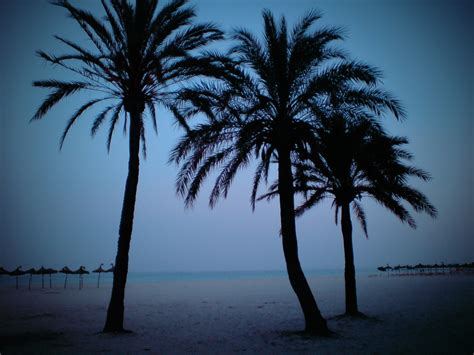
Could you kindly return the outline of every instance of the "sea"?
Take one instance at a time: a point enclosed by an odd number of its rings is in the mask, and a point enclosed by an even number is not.
[[[271,271],[210,271],[188,272],[158,272],[154,271],[142,272],[128,272],[127,284],[150,284],[163,282],[184,281],[213,281],[236,280],[249,280],[264,279],[287,278],[287,272],[283,270],[275,270]],[[344,278],[344,271],[341,269],[320,269],[304,271],[307,278],[324,277]],[[50,284],[50,275],[37,275],[35,274],[31,276],[31,287],[42,287],[49,288]],[[96,286],[99,278],[99,274],[90,272],[92,273],[83,275],[83,283],[84,287]],[[51,274],[51,287],[64,287],[65,275],[61,273]],[[3,287],[16,287],[16,276],[0,275],[0,285]],[[113,277],[112,273],[101,273],[100,276],[100,285],[111,285],[113,281]],[[26,274],[18,277],[18,284],[19,288],[29,288],[30,275]],[[372,268],[356,270],[358,278],[378,273]],[[77,287],[80,275],[68,275],[67,285],[71,287]]]

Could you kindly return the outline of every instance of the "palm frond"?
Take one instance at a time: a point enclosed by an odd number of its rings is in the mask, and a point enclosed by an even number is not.
[[[117,106],[116,104],[111,104],[113,105],[110,105],[100,112],[96,117],[92,125],[90,133],[93,138],[97,132],[97,131],[106,117],[109,112]]]
[[[140,135],[142,146],[142,153],[145,160],[146,160],[147,156],[147,148],[146,141],[145,128],[142,121],[140,133]]]
[[[84,89],[90,86],[86,83],[82,82],[63,82],[55,80],[45,80],[41,81],[34,81],[32,85],[36,87],[49,88],[53,88],[56,90],[49,95],[43,102],[37,110],[33,117],[32,117],[31,121],[40,119],[55,105],[62,99],[76,92]]]
[[[366,217],[365,212],[361,205],[356,201],[352,201],[352,207],[355,214],[360,224],[367,239],[368,239],[368,235]]]
[[[346,105],[363,106],[368,108],[377,115],[381,115],[387,108],[397,119],[403,119],[407,116],[404,108],[400,101],[393,97],[389,92],[376,88],[359,87],[344,91],[342,99]]]
[[[272,153],[272,149],[267,149],[266,151],[262,151],[261,159],[254,174],[254,177],[251,195],[250,201],[251,200],[252,211],[254,211],[256,202],[258,188],[260,184],[262,177],[266,183],[267,181],[269,168],[270,164],[270,160]]]
[[[98,99],[92,100],[81,106],[73,115],[68,122],[60,140],[60,150],[62,149],[65,139],[69,131],[72,126],[81,115],[87,110],[94,105],[99,102],[101,102],[110,98],[100,98],[102,99]]]
[[[147,103],[146,105],[148,109],[155,133],[156,134],[158,134],[157,121],[156,111],[153,103],[151,102],[152,103]]]
[[[291,36],[291,43],[296,44],[300,42],[304,37],[309,29],[314,23],[316,21],[322,17],[321,13],[315,10],[308,11],[294,27]]]
[[[229,159],[229,161],[222,169],[222,170],[217,177],[209,198],[209,205],[212,209],[215,206],[220,196],[226,198],[230,187],[233,180],[236,174],[239,169],[245,167],[249,162],[249,157],[251,154],[251,147],[247,146],[241,148],[235,152],[233,157]]]
[[[320,189],[312,191],[311,195],[299,206],[295,209],[295,215],[298,217],[302,216],[304,213],[319,203],[327,197],[327,191],[323,189]]]
[[[104,45],[111,51],[115,50],[115,43],[112,36],[104,25],[90,12],[79,9],[70,4],[67,0],[56,0],[53,4],[67,9],[71,15],[81,27],[84,32],[88,35],[89,39],[93,42],[96,47],[102,54],[106,53]]]
[[[111,143],[114,131],[120,116],[120,113],[122,109],[123,105],[119,104],[121,105],[116,105],[115,109],[110,119],[109,132],[108,131],[107,142],[107,151],[110,152]]]

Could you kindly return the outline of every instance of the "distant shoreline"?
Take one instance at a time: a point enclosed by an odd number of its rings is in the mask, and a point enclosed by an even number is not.
[[[210,271],[182,272],[144,271],[140,272],[132,271],[128,273],[127,285],[163,283],[161,282],[202,281],[233,281],[244,280],[254,281],[258,280],[281,279],[288,280],[287,272],[283,270],[260,271],[247,271]],[[404,277],[424,276],[474,275],[474,272],[456,272],[408,273],[393,271],[389,273],[377,271],[372,268],[357,270],[356,275],[358,279],[370,277]],[[344,269],[312,269],[304,272],[308,279],[321,278],[327,278],[344,279]],[[83,274],[84,288],[97,288],[98,273]],[[58,273],[51,276],[53,289],[64,289],[65,274]],[[3,274],[0,278],[0,287],[15,288],[15,277]],[[102,273],[100,277],[100,287],[110,287],[114,276],[110,273]],[[79,279],[77,275],[68,275],[67,288],[77,288]],[[32,276],[31,288],[41,288],[42,282],[41,274]],[[19,276],[19,289],[28,288],[29,278],[29,274]],[[45,289],[49,289],[49,275],[44,275]]]

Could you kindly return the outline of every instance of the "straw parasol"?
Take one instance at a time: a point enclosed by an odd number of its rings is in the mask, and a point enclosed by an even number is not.
[[[83,275],[85,274],[89,274],[90,272],[86,270],[84,266],[80,266],[79,269],[76,270],[71,273],[74,274],[78,274],[79,276],[79,289],[82,289],[83,287]]]
[[[68,288],[67,287],[67,283],[68,275],[74,273],[66,266],[65,266],[58,272],[66,274],[65,275],[64,289]]]
[[[42,266],[41,267],[41,268],[37,270],[37,274],[40,274],[42,277],[42,288],[44,288],[44,274],[46,273],[47,269]]]
[[[10,276],[15,276],[16,278],[16,289],[18,289],[18,276],[24,275],[25,273],[26,272],[21,270],[22,266],[18,266],[17,268],[9,273]]]
[[[52,288],[52,284],[51,277],[52,274],[58,273],[58,271],[54,269],[51,268],[47,268],[45,273],[49,275],[49,280],[50,288]]]
[[[103,263],[101,263],[99,267],[91,272],[98,273],[97,288],[99,288],[100,281],[100,277],[101,273],[106,272],[106,270],[102,268]]]
[[[30,274],[29,281],[29,285],[28,289],[31,290],[32,275],[35,274],[37,274],[37,270],[33,269],[35,268],[31,268],[27,270],[26,269],[25,274]]]

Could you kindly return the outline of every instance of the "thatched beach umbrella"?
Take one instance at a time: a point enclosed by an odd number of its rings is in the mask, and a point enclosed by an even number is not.
[[[85,274],[89,274],[90,272],[86,270],[84,266],[80,266],[80,268],[72,272],[74,274],[78,274],[79,276],[79,289],[82,289],[83,287],[83,275]]]
[[[385,269],[387,272],[387,276],[390,276],[390,272],[394,269],[390,266],[389,265],[388,263],[385,267]]]
[[[54,269],[50,268],[47,268],[46,270],[46,274],[49,275],[49,280],[50,288],[52,288],[52,280],[51,275],[57,273],[58,273],[58,271]]]
[[[66,266],[65,266],[58,272],[66,274],[65,275],[64,289],[68,288],[67,287],[67,283],[68,275],[74,273]]]
[[[42,266],[41,267],[41,268],[37,270],[37,274],[40,274],[42,277],[42,288],[44,288],[44,274],[46,273],[47,269]]]
[[[37,269],[37,273],[42,275],[42,288],[44,288],[44,274],[49,275],[49,280],[50,288],[52,288],[51,274],[59,272],[57,270],[50,268],[44,268],[42,265],[41,267],[38,271]]]
[[[458,263],[457,264],[453,264],[454,269],[455,267],[455,272],[462,272],[463,270],[463,265]]]
[[[426,266],[420,263],[416,265],[415,264],[415,269],[419,270],[419,274],[423,274],[425,270]]]
[[[105,272],[106,270],[102,268],[103,263],[101,263],[99,267],[100,268],[98,268],[92,271],[95,273],[98,273],[97,288],[99,288],[100,281],[100,277],[101,273]]]
[[[29,285],[28,289],[30,290],[31,288],[32,276],[33,274],[37,274],[37,270],[33,269],[35,268],[31,268],[27,270],[26,269],[25,274],[30,274],[29,281]]]
[[[8,275],[11,273],[2,267],[0,267],[0,275]]]
[[[25,271],[22,271],[21,268],[23,267],[19,266],[17,268],[9,273],[10,276],[15,276],[16,278],[16,289],[18,289],[18,277],[25,274]]]
[[[400,271],[402,267],[400,266],[402,265],[398,265],[393,268],[394,271],[398,271],[398,275],[400,275]]]

